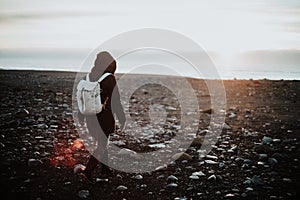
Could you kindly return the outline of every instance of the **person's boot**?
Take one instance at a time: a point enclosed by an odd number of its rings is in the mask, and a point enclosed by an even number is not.
[[[85,169],[82,173],[90,183],[93,183],[92,174],[93,171],[97,166],[99,162],[95,157],[91,155],[89,159]]]

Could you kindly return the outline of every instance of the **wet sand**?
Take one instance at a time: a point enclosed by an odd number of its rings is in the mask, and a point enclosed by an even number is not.
[[[1,99],[1,112],[0,116],[1,196],[10,199],[16,197],[24,199],[78,199],[82,198],[93,199],[209,199],[296,199],[299,186],[299,159],[300,105],[299,99],[300,81],[244,80],[224,80],[227,100],[226,111],[226,125],[212,151],[205,157],[199,156],[199,150],[201,146],[201,139],[206,132],[212,112],[211,108],[210,95],[203,80],[188,79],[194,89],[201,106],[201,117],[197,134],[200,139],[194,142],[192,146],[186,151],[187,155],[166,167],[151,173],[143,173],[137,174],[114,171],[107,180],[102,177],[100,169],[95,171],[94,178],[98,178],[98,182],[94,184],[89,184],[80,176],[73,173],[73,169],[76,164],[85,164],[89,155],[78,135],[72,115],[72,93],[75,73],[63,72],[7,71],[1,70],[0,75]],[[157,85],[148,85],[136,91],[132,96],[130,105],[126,110],[141,126],[147,124],[149,120],[150,97],[158,104],[169,107],[168,118],[162,132],[156,133],[151,137],[136,139],[126,134],[118,132],[112,135],[111,142],[123,148],[127,148],[137,152],[156,150],[155,144],[164,144],[176,134],[176,129],[180,123],[178,107],[178,101]],[[164,97],[171,99],[167,105]],[[145,129],[146,133],[152,129]]]

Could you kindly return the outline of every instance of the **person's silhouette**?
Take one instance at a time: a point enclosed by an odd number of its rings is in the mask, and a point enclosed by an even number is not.
[[[100,77],[105,73],[109,73],[113,74],[108,76],[103,80],[101,81],[100,86],[102,90],[101,95],[101,101],[104,102],[103,110],[95,116],[85,116],[79,113],[78,117],[80,122],[83,122],[84,118],[86,119],[86,122],[89,133],[91,135],[97,140],[97,147],[93,154],[90,157],[88,161],[85,169],[82,173],[92,182],[92,173],[99,163],[99,159],[102,161],[101,166],[102,166],[101,173],[103,174],[107,174],[111,172],[111,169],[106,165],[108,162],[108,155],[107,148],[108,138],[109,134],[115,132],[115,117],[116,115],[120,123],[120,129],[123,130],[125,126],[126,118],[120,100],[120,96],[116,80],[114,74],[116,70],[116,62],[112,56],[108,52],[104,51],[98,54],[93,67],[89,76],[90,81],[94,82],[99,80]]]

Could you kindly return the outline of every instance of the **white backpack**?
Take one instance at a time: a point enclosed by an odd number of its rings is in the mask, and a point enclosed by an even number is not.
[[[90,82],[89,78],[89,74],[87,74],[86,79],[87,80],[82,80],[78,83],[77,88],[77,101],[79,110],[82,114],[87,115],[94,115],[101,112],[102,110],[101,93],[102,91],[100,87],[100,82],[106,78],[108,76],[112,74],[110,73],[106,73],[102,75],[98,81],[99,82]]]

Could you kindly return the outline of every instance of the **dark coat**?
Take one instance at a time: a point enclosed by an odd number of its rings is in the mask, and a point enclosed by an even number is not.
[[[97,120],[106,136],[115,131],[115,115],[116,115],[120,123],[125,123],[125,115],[120,100],[120,96],[115,76],[114,75],[116,68],[116,63],[115,61],[108,52],[102,52],[97,55],[97,60],[96,58],[94,66],[92,69],[89,77],[91,82],[97,81],[106,72],[113,74],[108,76],[99,84],[102,90],[101,95],[101,102],[105,104],[102,111],[96,115],[97,116]],[[90,133],[97,138],[99,135],[97,127],[95,130],[95,117],[93,116],[86,116],[86,122]]]

